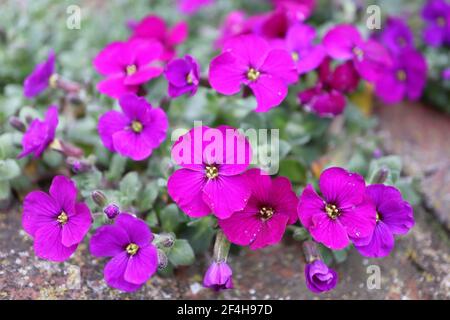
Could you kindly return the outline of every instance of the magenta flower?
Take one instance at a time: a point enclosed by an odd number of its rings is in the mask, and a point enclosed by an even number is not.
[[[325,58],[319,69],[318,83],[313,87],[300,92],[298,95],[301,105],[308,111],[316,113],[319,117],[332,117],[340,114],[343,112],[346,105],[346,99],[344,93],[352,91],[356,88],[359,82],[359,77],[351,61],[348,61],[338,66],[333,71],[331,68],[331,62],[329,58]]]
[[[397,54],[406,48],[414,48],[413,35],[411,30],[406,23],[402,18],[393,17],[389,17],[386,22],[386,24],[379,38],[381,43],[385,45],[392,53]]]
[[[23,151],[18,155],[18,159],[24,157],[34,152],[34,158],[38,158],[54,140],[55,136],[56,129],[58,124],[58,111],[56,106],[50,106],[47,111],[44,120],[34,119],[27,130],[24,134],[22,139],[22,143]]]
[[[191,96],[195,94],[197,91],[200,79],[200,68],[198,62],[194,58],[187,54],[183,59],[176,59],[172,61],[166,66],[165,75],[169,83],[168,92],[170,97],[174,98],[187,93]]]
[[[332,58],[342,60],[353,60],[356,69],[362,78],[368,81],[375,81],[384,70],[385,68],[390,66],[392,62],[388,51],[380,44],[376,41],[372,39],[365,41],[355,27],[351,25],[342,24],[335,27],[328,32],[323,39],[323,43],[328,53]]]
[[[304,227],[308,229],[314,239],[319,242],[332,249],[339,250],[346,247],[351,239],[355,239],[364,238],[372,234],[376,223],[376,213],[374,204],[371,200],[365,193],[365,183],[363,178],[358,174],[348,172],[342,168],[332,167],[322,172],[319,181],[319,186],[323,196],[323,199],[316,193],[310,183],[303,191],[297,209],[300,220]]]
[[[293,23],[297,22],[301,22],[307,19],[312,13],[314,9],[315,5],[315,0],[272,0],[273,4],[274,4],[276,9],[285,11],[287,13],[289,18]]]
[[[139,97],[133,94],[125,94],[120,98],[119,102],[122,112],[113,110],[105,113],[99,118],[98,131],[101,139],[105,147],[112,152],[116,152],[137,161],[145,159],[151,155],[153,150],[158,147],[165,139],[168,126],[168,120],[164,111],[160,108],[153,108],[143,97]]]
[[[37,64],[31,74],[27,76],[24,82],[24,94],[27,98],[31,98],[37,95],[47,89],[51,85],[53,85],[52,80],[54,75],[55,65],[55,54],[53,50],[50,50],[47,60],[41,63]]]
[[[167,183],[168,193],[177,204],[189,217],[201,217],[213,212],[217,217],[224,219],[241,210],[245,207],[250,196],[250,190],[245,178],[242,174],[247,168],[251,160],[252,151],[247,139],[235,129],[227,126],[220,126],[216,129],[203,126],[191,129],[188,133],[180,137],[178,141],[172,147],[172,160],[182,167],[171,175]]]
[[[226,262],[213,262],[210,266],[205,274],[203,281],[203,287],[210,288],[216,291],[219,291],[225,289],[233,289],[232,274],[232,270]]]
[[[97,257],[113,257],[106,265],[104,269],[104,277],[107,284],[112,287],[123,291],[130,292],[137,290],[156,272],[158,265],[158,259],[157,248],[151,243],[154,237],[145,222],[127,213],[122,213],[116,219],[113,225],[106,225],[97,229],[91,239],[90,244],[90,250],[91,254]]]
[[[381,184],[376,184],[367,186],[366,191],[368,195],[373,201],[376,207],[377,217],[376,227],[371,235],[365,238],[354,239],[355,248],[364,256],[377,258],[388,256],[394,246],[394,235],[405,234],[413,227],[414,223],[413,210],[409,203],[403,200],[400,192],[394,187]]]
[[[426,25],[423,36],[425,42],[431,46],[436,47],[446,44],[449,45],[450,43],[450,5],[444,0],[428,0],[422,10],[422,17],[425,21]]]
[[[246,13],[242,11],[231,11],[225,18],[220,29],[220,37],[216,40],[215,45],[218,48],[222,48],[226,41],[233,37],[241,35],[251,33],[253,28],[249,24],[249,19],[247,19]]]
[[[220,219],[218,221],[219,225],[229,241],[235,244],[243,246],[249,246],[253,250],[265,247],[280,242],[287,226],[293,224],[297,221],[297,208],[298,199],[292,188],[290,181],[284,177],[278,177],[272,180],[269,175],[259,169],[249,169],[245,175],[251,190],[251,196],[246,206],[243,210],[236,212],[230,217],[224,220]]]
[[[163,71],[163,67],[157,64],[155,61],[161,58],[163,48],[157,41],[143,41],[135,40],[126,42],[114,42],[105,47],[94,59],[93,64],[98,73],[107,77],[96,85],[98,91],[113,98],[118,98],[126,93],[137,93],[140,86],[152,79],[161,75]]]
[[[412,49],[407,48],[397,55],[392,66],[384,71],[384,72],[376,82],[375,85],[375,93],[384,103],[397,103],[401,101],[405,98],[412,100],[417,100],[421,96],[426,83],[427,75],[427,68],[426,61],[420,53]]]
[[[203,7],[212,4],[214,0],[178,0],[178,9],[183,13],[189,15],[195,14],[198,11]]]
[[[314,45],[313,41],[316,36],[316,32],[314,28],[305,24],[297,24],[288,29],[286,37],[286,46],[297,66],[297,70],[299,74],[306,73],[318,67],[325,57],[326,53],[324,47],[321,45]]]
[[[131,39],[134,39],[158,41],[163,47],[163,52],[160,58],[164,61],[170,61],[175,55],[175,50],[176,46],[184,42],[188,35],[188,27],[187,23],[183,21],[176,24],[176,25],[169,29],[163,19],[155,15],[149,15],[142,19],[134,28]]]
[[[338,281],[338,276],[336,272],[332,269],[327,266],[323,261],[319,260],[315,260],[311,263],[308,263],[305,268],[305,278],[308,289],[315,293],[319,293],[331,290],[335,287]]]
[[[212,87],[220,93],[227,95],[233,95],[237,93],[241,90],[241,85],[246,85],[251,89],[257,100],[257,107],[255,111],[260,112],[265,112],[281,103],[287,95],[287,89],[288,85],[297,81],[298,77],[295,65],[290,55],[287,51],[278,49],[271,49],[268,43],[263,38],[253,35],[243,35],[228,40],[224,47],[224,52],[212,60],[209,73],[209,80]]]
[[[86,204],[81,202],[76,202],[77,190],[74,183],[68,178],[63,175],[54,177],[48,194],[41,191],[32,191],[24,198],[22,224],[24,229],[28,234],[34,238],[34,248],[36,256],[43,259],[54,261],[63,261],[68,259],[75,251],[78,245],[83,239],[92,224],[92,220],[90,211]]]

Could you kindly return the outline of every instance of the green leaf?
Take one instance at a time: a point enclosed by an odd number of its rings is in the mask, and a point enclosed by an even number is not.
[[[146,223],[147,223],[149,227],[153,228],[157,226],[158,224],[158,219],[156,214],[157,213],[153,211],[149,213],[146,218]]]
[[[124,207],[128,207],[133,201],[137,199],[139,192],[142,187],[142,183],[139,179],[137,172],[128,172],[121,181],[119,185],[120,194],[119,199],[120,205]]]
[[[183,266],[190,265],[194,262],[195,258],[194,252],[188,241],[184,239],[177,239],[168,254],[169,261],[176,267],[179,266]]]
[[[333,258],[334,256],[331,250],[321,244],[320,243],[317,247],[323,261],[326,265],[330,265],[333,261]]]
[[[83,197],[87,198],[90,197],[91,192],[99,188],[100,186],[101,181],[102,177],[102,173],[98,170],[94,170],[90,172],[82,173],[78,174],[73,177],[77,185],[77,187],[80,191]]]
[[[145,211],[146,211],[152,208],[155,201],[158,195],[159,190],[158,185],[156,181],[152,181],[152,182],[146,185],[141,191],[139,196],[137,200],[137,206],[140,212]]]
[[[216,232],[214,228],[215,220],[212,216],[209,216],[194,220],[191,222],[189,222],[186,231],[182,233],[183,238],[188,239],[195,253],[200,253],[204,252],[208,250],[211,244],[213,238]]]
[[[20,174],[20,168],[18,164],[15,160],[11,159],[7,159],[5,160],[0,160],[0,181],[9,180],[10,180],[16,177]]]
[[[0,181],[0,200],[4,200],[9,198],[10,194],[10,186],[9,181]]]
[[[346,249],[342,249],[344,250],[340,250],[332,251],[334,258],[335,259],[337,263],[341,263],[345,261],[346,260],[348,255],[348,250]]]
[[[293,231],[293,238],[298,241],[304,241],[311,237],[310,236],[309,232],[305,229],[306,228],[294,226],[292,227]]]
[[[127,159],[123,157],[118,154],[114,154],[112,158],[110,166],[106,176],[109,181],[114,181],[119,179],[122,175],[125,170]]]
[[[185,222],[187,220],[185,215],[181,213],[177,206],[174,204],[169,204],[169,205],[162,209],[160,213],[159,212],[159,216],[161,223],[162,230],[166,232],[174,232],[177,230],[181,223]]]
[[[290,180],[295,183],[304,183],[306,180],[306,173],[307,175],[306,169],[301,163],[293,159],[285,159],[280,162],[279,174],[282,176],[289,177]]]

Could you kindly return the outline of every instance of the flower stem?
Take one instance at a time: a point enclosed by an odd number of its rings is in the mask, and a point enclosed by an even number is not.
[[[321,258],[319,253],[318,251],[317,244],[313,241],[308,240],[308,241],[303,242],[303,251],[307,263],[310,263]]]
[[[226,238],[222,230],[219,229],[217,232],[216,237],[213,256],[215,261],[218,262],[226,262],[228,255],[230,247],[230,243]]]

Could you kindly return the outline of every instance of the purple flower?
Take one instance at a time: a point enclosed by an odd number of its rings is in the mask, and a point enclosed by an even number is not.
[[[226,42],[223,53],[212,60],[209,73],[209,80],[212,87],[220,93],[227,95],[233,95],[241,91],[241,86],[246,85],[251,89],[257,100],[257,107],[255,111],[260,112],[265,112],[281,103],[287,95],[288,84],[296,82],[298,78],[296,67],[290,55],[287,51],[278,49],[271,49],[268,43],[263,38],[253,35],[245,35],[232,38]]]
[[[112,152],[116,152],[137,161],[145,159],[151,155],[153,150],[158,147],[165,139],[168,126],[168,120],[164,111],[159,108],[153,108],[143,97],[139,97],[133,94],[125,94],[120,98],[119,103],[123,112],[113,110],[107,112],[100,117],[98,125],[98,131],[104,146]]]
[[[131,40],[127,42],[113,42],[103,49],[95,58],[93,62],[95,70],[107,78],[97,83],[97,88],[100,92],[113,98],[118,98],[124,94],[129,92],[136,93],[141,85],[162,74],[163,68],[153,62],[161,57],[163,48],[160,43],[153,41]]]
[[[251,189],[251,196],[246,206],[243,210],[236,212],[230,217],[223,220],[219,218],[218,222],[225,235],[229,241],[235,244],[243,246],[249,246],[254,250],[278,243],[281,240],[287,225],[294,224],[297,220],[296,205],[297,207],[298,199],[292,188],[290,181],[284,177],[278,177],[273,179],[266,173],[257,168],[248,170],[245,174]]]
[[[245,177],[241,174],[249,167],[252,152],[248,140],[234,128],[220,125],[217,129],[206,127],[195,127],[179,138],[172,148],[172,160],[182,167],[171,175],[167,183],[168,193],[178,206],[190,217],[202,217],[212,212],[221,219],[229,218],[234,212],[244,209],[250,196],[250,190]]]
[[[56,176],[53,180],[48,194],[41,191],[32,191],[24,199],[22,223],[24,229],[28,234],[34,238],[34,249],[37,256],[43,259],[54,261],[63,261],[68,259],[75,251],[78,245],[83,239],[92,224],[92,220],[90,211],[86,204],[81,202],[76,202],[77,190],[74,183],[68,178],[64,176]]]
[[[252,29],[249,23],[245,12],[241,11],[231,11],[225,18],[220,29],[220,37],[216,40],[215,45],[218,48],[222,48],[223,44],[228,40],[233,37],[240,35],[251,33]]]
[[[50,106],[47,111],[44,120],[34,119],[27,130],[24,134],[22,140],[22,144],[23,148],[22,152],[18,155],[18,159],[24,157],[34,152],[34,158],[38,158],[43,153],[50,143],[54,141],[56,129],[58,124],[58,111],[56,106]]]
[[[402,18],[393,17],[389,17],[386,22],[384,29],[379,38],[380,38],[381,43],[385,45],[392,53],[397,54],[406,48],[414,48],[413,35],[411,30]]]
[[[130,292],[139,289],[156,272],[158,265],[158,259],[157,248],[151,243],[153,239],[153,235],[145,222],[127,213],[121,213],[115,220],[114,225],[106,225],[97,229],[90,242],[90,250],[91,254],[97,257],[113,257],[106,265],[104,269],[104,277],[107,284],[112,287],[123,291]]]
[[[199,83],[199,78],[200,70],[198,62],[194,58],[187,54],[183,59],[176,59],[170,62],[167,66],[165,71],[165,75],[169,83],[168,91],[170,97],[174,98],[186,93],[187,93],[191,96],[195,94],[197,90]]]
[[[311,263],[308,263],[305,268],[305,274],[306,284],[309,290],[315,293],[319,293],[331,290],[335,287],[338,281],[338,276],[336,272],[332,269],[327,266],[323,261],[319,260],[315,260]]]
[[[120,213],[120,209],[117,205],[112,203],[106,206],[103,211],[105,211],[104,212],[108,218],[109,219],[113,219],[119,215]]]
[[[394,246],[394,235],[405,234],[413,227],[414,223],[413,210],[409,203],[403,200],[400,192],[394,187],[381,184],[367,185],[366,192],[373,201],[376,207],[377,217],[376,227],[371,235],[365,238],[354,239],[355,248],[364,256],[369,257],[385,257],[390,253]]]
[[[53,50],[50,50],[47,60],[41,63],[36,65],[32,73],[28,75],[24,82],[24,94],[27,98],[31,98],[37,95],[42,92],[46,89],[51,85],[55,85],[53,80],[56,75],[54,74],[55,64],[55,54]]]
[[[138,39],[152,42],[157,41],[163,46],[163,51],[160,57],[163,61],[169,61],[175,56],[175,47],[185,41],[188,35],[188,25],[186,22],[182,21],[178,23],[171,28],[167,26],[165,21],[161,17],[154,15],[150,15],[145,17],[134,27],[131,39]]]
[[[181,12],[185,14],[190,15],[194,14],[203,7],[212,3],[215,0],[178,0],[178,8]]]
[[[422,16],[426,23],[423,37],[425,42],[431,46],[436,47],[440,46],[444,44],[450,44],[450,5],[444,0],[428,0],[422,10]]]
[[[450,68],[447,68],[443,70],[441,75],[443,80],[447,81],[450,80]]]
[[[349,172],[339,167],[332,167],[322,172],[319,181],[319,186],[323,196],[323,199],[316,193],[310,183],[303,191],[297,209],[300,220],[304,227],[308,229],[314,239],[331,249],[338,250],[345,248],[351,239],[355,239],[364,238],[372,234],[376,223],[376,213],[374,204],[365,192],[365,183],[363,177],[358,174]]]
[[[203,286],[218,291],[225,289],[233,289],[232,274],[232,270],[226,262],[213,262],[210,266],[205,274],[203,281]]]
[[[319,68],[319,75],[317,84],[313,87],[300,92],[298,95],[301,105],[308,111],[314,112],[321,117],[330,117],[338,115],[342,113],[346,105],[346,100],[344,93],[352,91],[356,88],[359,82],[359,77],[351,61],[348,61],[338,66],[333,71],[331,68],[331,62],[329,58],[325,58]]]
[[[392,62],[388,51],[381,44],[374,40],[370,39],[365,42],[358,31],[354,26],[343,24],[344,25],[339,25],[328,31],[323,40],[323,44],[327,51],[328,55],[335,59],[344,60],[353,60],[356,69],[362,78],[368,81],[375,81],[384,70],[385,68],[390,66]]]
[[[310,71],[318,67],[325,57],[326,53],[324,47],[321,45],[314,45],[313,41],[316,36],[316,32],[314,28],[308,25],[302,24],[296,24],[288,30],[286,38],[286,45],[287,49],[291,54],[293,59],[297,65],[297,70],[299,74],[302,74]]]
[[[412,49],[407,48],[397,55],[392,66],[384,71],[375,84],[375,94],[379,97],[386,103],[396,103],[401,101],[406,97],[411,100],[416,100],[421,96],[426,82],[427,74],[427,68],[426,61],[420,53]]]

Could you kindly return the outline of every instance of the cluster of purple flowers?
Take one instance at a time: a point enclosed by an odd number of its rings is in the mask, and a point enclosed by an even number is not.
[[[196,219],[213,213],[221,231],[229,242],[255,250],[279,243],[288,227],[300,221],[315,241],[333,250],[341,250],[352,244],[365,257],[385,257],[394,247],[394,236],[407,233],[414,224],[413,210],[395,187],[379,184],[367,185],[362,176],[337,167],[324,170],[319,179],[320,195],[308,184],[298,197],[287,177],[273,177],[259,168],[250,168],[252,149],[246,137],[234,128],[223,125],[216,128],[196,127],[180,137],[172,147],[172,160],[181,167],[170,176],[167,183],[168,194],[185,214]],[[229,95],[251,92],[257,101],[256,112],[265,112],[280,105],[287,95],[289,86],[297,83],[304,74],[315,71],[318,77],[315,85],[297,93],[303,108],[322,117],[336,116],[345,110],[346,94],[355,90],[362,79],[374,84],[376,94],[386,103],[397,103],[405,97],[413,100],[419,98],[425,84],[427,68],[425,60],[415,48],[411,31],[402,19],[390,17],[382,32],[365,40],[354,26],[344,24],[332,27],[319,42],[314,28],[304,22],[312,13],[315,4],[313,0],[272,0],[274,11],[250,17],[243,12],[231,12],[226,19],[215,45],[222,51],[210,62],[208,78],[210,86],[220,94]],[[162,108],[154,108],[142,95],[144,85],[163,74],[168,83],[168,96],[173,99],[183,95],[193,96],[203,81],[199,62],[189,54],[177,59],[176,47],[186,39],[188,32],[187,22],[181,22],[170,28],[161,17],[150,15],[130,25],[132,33],[127,41],[118,41],[108,44],[94,59],[93,66],[104,78],[96,85],[99,92],[117,100],[121,110],[108,110],[98,120],[98,132],[103,144],[108,150],[137,161],[146,159],[164,142],[169,126],[168,117]],[[48,193],[33,190],[24,200],[23,227],[33,240],[37,257],[53,261],[64,261],[72,255],[87,233],[92,223],[91,212],[85,203],[78,201],[75,183],[65,176],[55,176]],[[90,241],[90,252],[97,257],[111,257],[104,270],[105,281],[112,287],[125,291],[136,291],[155,273],[161,263],[153,235],[145,222],[121,210],[114,203],[102,208],[112,223],[96,229]],[[21,158],[31,154],[38,158],[52,144],[62,144],[55,137],[58,120],[57,106],[50,106],[44,120],[34,119],[23,136]],[[443,0],[432,0],[423,8],[423,17],[428,22],[425,32],[426,42],[432,45],[448,44],[450,8]],[[51,51],[47,60],[37,66],[24,82],[24,94],[31,99],[49,87],[57,87],[59,79],[55,72],[55,53]],[[306,262],[305,272],[306,286],[316,294],[336,287],[339,275],[316,256]],[[204,286],[218,290],[233,288],[232,271],[226,260],[218,259],[211,264],[204,277]],[[212,0],[179,0],[180,10],[190,15]],[[81,171],[81,162],[75,159],[73,171]],[[211,153],[211,140],[216,151]]]

